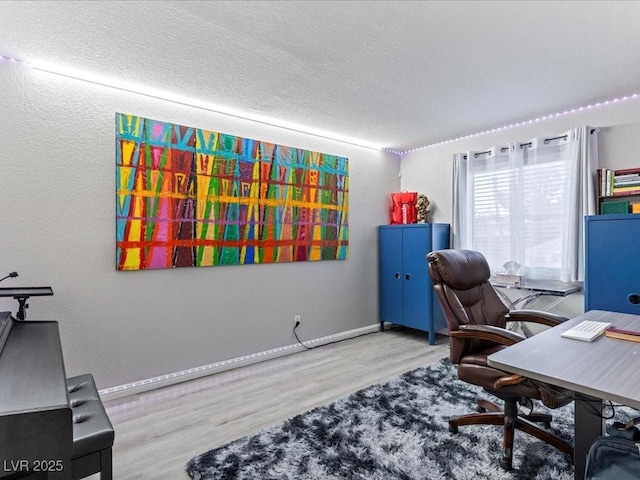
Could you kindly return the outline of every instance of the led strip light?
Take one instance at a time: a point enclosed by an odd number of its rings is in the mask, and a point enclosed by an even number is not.
[[[232,109],[194,100],[189,98],[127,82],[110,79],[105,77],[42,62],[30,62],[4,55],[0,55],[0,60],[25,64],[36,70],[67,77],[103,86],[204,110],[258,123],[287,130],[310,135],[355,146],[392,153],[401,157],[407,154],[426,149],[467,139],[544,121],[618,103],[624,101],[639,99],[640,95],[634,94],[588,105],[500,127],[406,150],[398,150],[387,148],[365,141],[293,124],[260,116],[249,116],[245,113]]]
[[[329,132],[257,115],[250,115],[242,111],[183,96],[142,85],[106,77],[75,69],[38,61],[27,61],[0,54],[0,60],[24,64],[35,70],[66,77],[102,86],[195,108],[228,116],[290,131],[309,135],[346,144],[379,151],[384,150],[381,146],[365,140],[339,135]]]
[[[147,391],[170,385],[237,368],[294,353],[306,347],[319,346],[338,341],[356,337],[364,334],[379,331],[379,324],[369,326],[305,341],[303,345],[299,343],[285,346],[234,358],[159,376],[108,388],[98,391],[103,400],[109,400]]]
[[[451,143],[466,139],[484,135],[522,126],[540,122],[585,111],[596,108],[614,104],[624,101],[639,99],[640,94],[634,94],[592,104],[586,106],[563,111],[526,121],[516,123],[456,138],[427,145],[403,151],[394,150],[383,148],[383,150],[402,156],[413,152],[437,146]]]

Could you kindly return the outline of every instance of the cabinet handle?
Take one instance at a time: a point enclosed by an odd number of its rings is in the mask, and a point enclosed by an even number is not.
[[[395,275],[395,279],[397,280],[401,278],[401,276],[399,272],[396,272]]]
[[[406,274],[405,277],[407,281],[410,281],[411,277],[411,276],[410,274]]]
[[[640,304],[640,295],[635,293],[627,295],[628,300],[631,304],[636,305]]]

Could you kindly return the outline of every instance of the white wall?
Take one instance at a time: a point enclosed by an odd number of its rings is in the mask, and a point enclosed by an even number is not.
[[[613,169],[620,169],[640,167],[640,123],[629,123],[625,124],[607,126],[600,128],[599,139],[599,146],[600,166]]]
[[[585,125],[600,127],[599,138],[599,147],[600,167],[619,169],[640,166],[640,98],[608,104],[538,122],[460,140],[415,151],[403,156],[401,161],[402,189],[426,194],[431,202],[433,213],[430,221],[450,223],[452,206],[452,160],[455,153],[477,150],[481,151],[496,145],[503,145],[510,141],[523,141],[542,136],[554,136],[575,127]],[[563,299],[555,297],[542,297],[529,307],[547,309],[563,315],[574,316],[584,311],[582,292]],[[525,292],[510,291],[508,295],[514,298]]]
[[[0,226],[1,232],[0,277],[15,269],[21,276],[2,282],[2,287],[52,285],[54,297],[30,298],[27,320],[46,319],[59,321],[68,376],[92,371],[101,389],[295,343],[291,331],[294,314],[302,314],[301,338],[312,339],[377,323],[377,225],[388,223],[389,192],[399,190],[399,161],[394,155],[318,138],[33,70],[25,65],[0,63]],[[115,271],[115,111],[348,157],[350,172],[350,257],[345,261],[302,262],[270,265],[252,265],[129,272]],[[10,299],[0,300],[0,310],[16,311],[17,303]]]

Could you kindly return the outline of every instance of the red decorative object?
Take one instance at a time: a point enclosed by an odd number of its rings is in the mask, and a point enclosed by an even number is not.
[[[417,222],[417,213],[416,206],[418,194],[417,192],[410,192],[404,191],[402,192],[397,192],[391,193],[392,204],[391,211],[391,224],[411,224]]]

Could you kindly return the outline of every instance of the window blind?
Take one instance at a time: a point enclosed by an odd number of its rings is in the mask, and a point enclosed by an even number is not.
[[[473,248],[484,253],[493,271],[503,271],[502,267],[507,261],[514,260],[526,266],[526,276],[541,278],[557,278],[561,262],[562,246],[562,218],[566,203],[567,185],[570,164],[566,156],[562,156],[557,147],[539,148],[534,151],[525,146],[522,152],[517,152],[522,158],[517,162],[507,153],[473,162],[471,188],[471,233]]]

